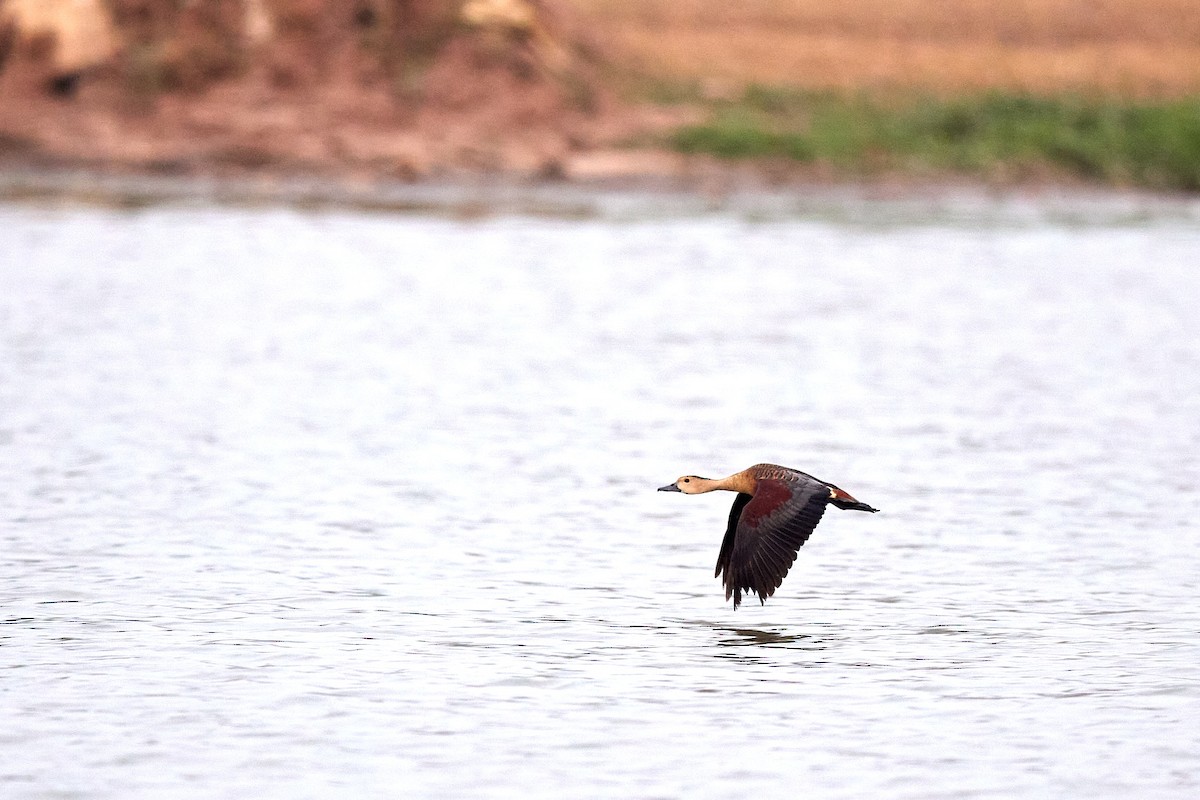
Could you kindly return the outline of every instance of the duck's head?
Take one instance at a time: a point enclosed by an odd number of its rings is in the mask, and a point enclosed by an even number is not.
[[[690,494],[703,493],[711,490],[711,481],[708,479],[690,475],[678,478],[674,483],[658,488],[658,491],[680,492]]]

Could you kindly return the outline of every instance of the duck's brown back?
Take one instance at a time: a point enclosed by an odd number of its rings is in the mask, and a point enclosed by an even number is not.
[[[809,481],[819,484],[825,483],[806,473],[795,469],[773,464],[756,464],[745,471],[757,479],[771,479],[789,482],[800,482]]]

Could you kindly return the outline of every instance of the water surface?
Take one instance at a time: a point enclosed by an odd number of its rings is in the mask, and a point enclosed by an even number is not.
[[[970,219],[876,213],[870,203],[850,213],[606,215],[570,220],[163,206],[134,211],[28,205],[0,207],[0,706],[3,797],[783,796],[804,793],[826,798],[1193,797],[1200,791],[1200,491],[1200,224],[1187,215],[1153,214],[1122,221],[976,213]],[[655,494],[683,472],[718,477],[762,460],[804,468],[882,509],[877,516],[830,510],[774,598],[733,611],[711,574],[731,497]]]

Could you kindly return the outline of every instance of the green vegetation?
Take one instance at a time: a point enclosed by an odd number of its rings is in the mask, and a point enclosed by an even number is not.
[[[1157,102],[1126,101],[1108,98],[1063,97],[1051,98],[996,93],[949,99],[922,97],[888,101],[865,95],[849,97],[833,94],[819,94],[754,86],[748,89],[737,100],[709,101],[711,112],[707,123],[682,127],[671,136],[671,145],[682,152],[711,154],[725,158],[782,157],[804,162],[826,163],[850,172],[870,172],[886,169],[958,171],[975,174],[1022,174],[1051,168],[1093,180],[1200,192],[1200,98]],[[670,94],[681,100],[686,92],[677,89]]]

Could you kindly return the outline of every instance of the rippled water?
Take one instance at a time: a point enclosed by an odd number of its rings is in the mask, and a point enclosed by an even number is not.
[[[803,215],[752,221],[734,212],[657,217],[487,218],[166,207],[132,211],[0,206],[0,713],[0,794],[5,797],[790,796],[844,797],[1195,797],[1200,790],[1200,223],[1158,215],[1117,224],[1038,218],[880,219],[868,204],[848,219]],[[759,461],[783,462],[832,481],[884,511],[876,515],[829,511],[774,599],[732,611],[712,573],[731,495],[659,495],[653,489],[686,472],[719,477]]]

